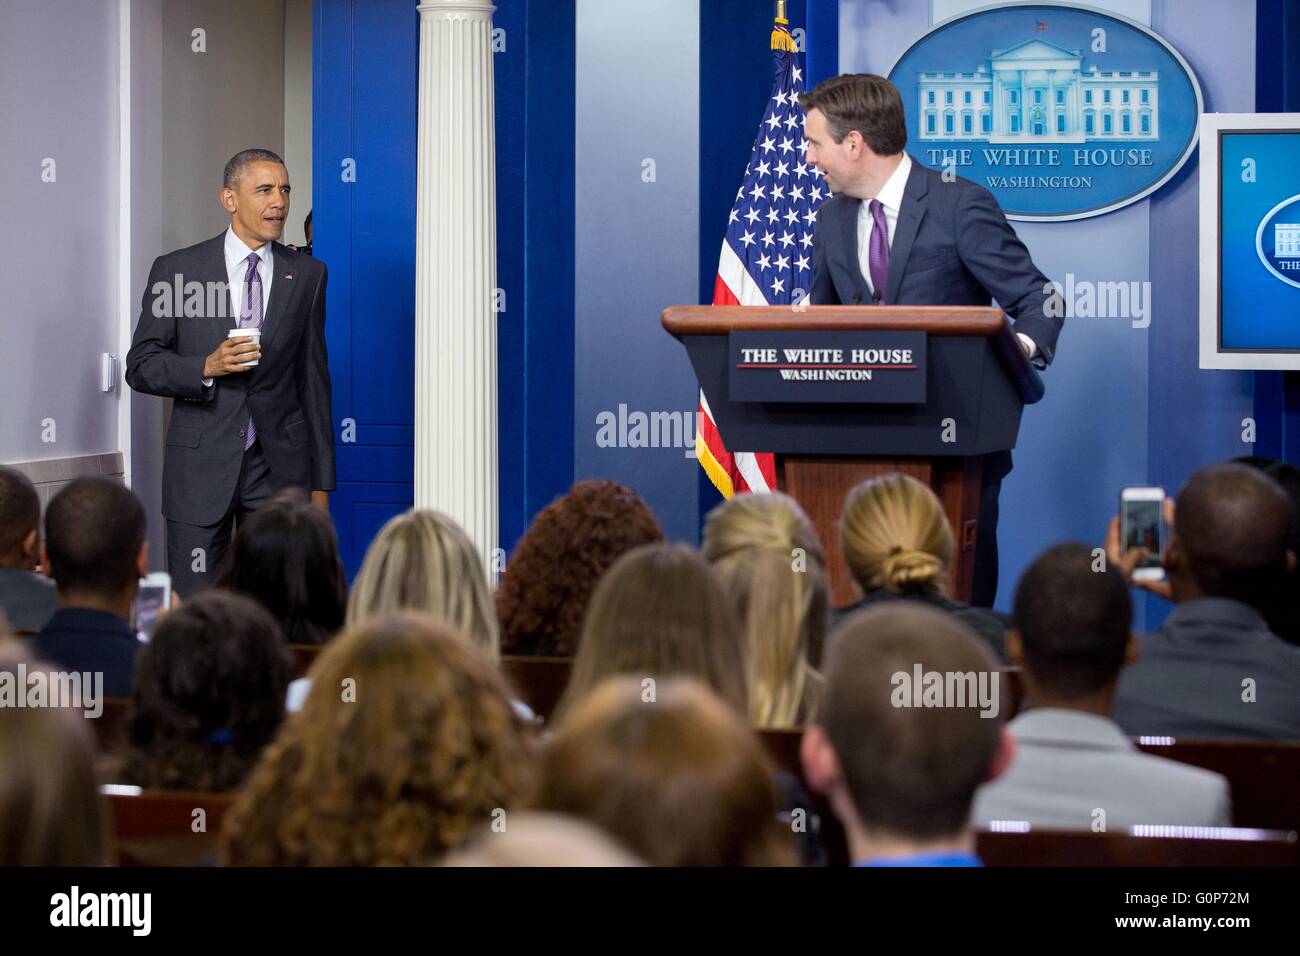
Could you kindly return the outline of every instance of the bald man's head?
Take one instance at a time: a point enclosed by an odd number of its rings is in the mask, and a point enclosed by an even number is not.
[[[1277,482],[1255,469],[1236,463],[1211,465],[1194,472],[1177,495],[1171,556],[1172,561],[1186,560],[1186,570],[1206,596],[1230,598],[1258,606],[1286,573],[1289,530],[1294,509],[1288,496]]]

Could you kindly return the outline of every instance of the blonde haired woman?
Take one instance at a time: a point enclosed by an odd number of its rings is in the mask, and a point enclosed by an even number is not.
[[[430,614],[466,635],[492,661],[499,659],[499,639],[495,608],[480,555],[464,531],[447,515],[431,510],[410,510],[389,520],[371,542],[353,585],[346,616],[346,626],[352,628],[371,617],[399,610],[416,610]]]
[[[847,566],[866,596],[861,602],[838,613],[839,618],[879,601],[904,598],[920,601],[956,615],[990,643],[1000,656],[1004,653],[1005,616],[951,600],[949,590],[954,537],[939,499],[930,488],[915,478],[895,472],[863,482],[850,491],[840,517],[841,546]]]
[[[499,640],[495,606],[477,550],[459,525],[443,513],[429,510],[409,510],[390,519],[371,542],[355,580],[347,606],[345,626],[352,629],[374,617],[403,610],[423,612],[454,628],[468,639],[494,663],[499,660]],[[310,688],[310,678],[304,677],[291,682],[287,698],[288,711],[300,710]]]
[[[823,683],[810,663],[810,648],[820,646],[826,630],[829,604],[828,586],[821,544],[811,523],[797,503],[782,493],[737,495],[712,510],[706,518],[701,549],[738,614],[744,639],[750,695],[750,719],[761,728],[798,727],[814,718]]]

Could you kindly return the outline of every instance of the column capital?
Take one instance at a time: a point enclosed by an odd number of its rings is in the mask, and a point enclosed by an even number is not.
[[[495,5],[485,0],[421,0],[417,5],[417,11],[422,15],[456,14],[467,15],[477,14],[489,17],[497,9]]]

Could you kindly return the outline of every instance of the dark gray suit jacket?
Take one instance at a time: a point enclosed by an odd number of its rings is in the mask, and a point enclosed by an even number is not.
[[[162,488],[162,511],[168,519],[191,525],[210,525],[220,521],[232,501],[241,466],[246,425],[250,411],[276,488],[298,486],[308,490],[331,490],[336,486],[331,387],[325,337],[326,268],[319,260],[272,243],[274,275],[263,325],[260,364],[253,370],[216,378],[209,388],[202,385],[204,361],[238,324],[229,300],[223,233],[217,237],[158,258],[152,267],[127,363],[126,380],[135,391],[176,399],[167,435]],[[198,281],[204,293],[200,314],[185,314],[175,303],[176,276],[181,284]]]
[[[58,598],[53,580],[31,571],[5,568],[0,570],[0,608],[15,630],[38,630],[44,626],[58,609]]]
[[[990,305],[993,298],[1013,318],[1015,331],[1029,336],[1039,348],[1042,366],[1051,362],[1064,318],[1046,315],[1048,279],[1035,265],[989,190],[961,177],[948,183],[913,157],[889,257],[889,279],[883,302],[890,305]],[[861,200],[840,193],[819,208],[813,242],[813,274],[811,304],[871,304],[872,300],[858,257],[857,224]]]
[[[1130,735],[1216,738],[1300,739],[1300,648],[1287,644],[1271,632],[1260,613],[1246,604],[1222,598],[1202,598],[1177,604],[1160,629],[1144,636],[1138,659],[1121,673],[1113,710],[1114,720]],[[1251,685],[1254,700],[1242,699]]]

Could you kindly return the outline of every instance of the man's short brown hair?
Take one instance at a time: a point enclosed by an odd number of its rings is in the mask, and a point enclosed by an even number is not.
[[[830,133],[836,143],[840,143],[852,130],[857,130],[874,153],[885,157],[901,153],[906,145],[907,135],[902,99],[898,89],[886,78],[871,74],[846,74],[823,81],[812,90],[801,95],[799,102],[805,112],[818,108],[825,116]]]
[[[990,672],[986,680],[996,679],[996,666],[971,629],[949,614],[908,600],[855,613],[832,634],[828,645],[825,698],[818,720],[835,752],[856,813],[864,827],[916,839],[939,838],[959,833],[966,827],[976,788],[985,780],[999,747],[1001,720],[982,716],[978,706],[895,707],[895,673],[912,675],[918,663],[923,671],[947,674]]]

